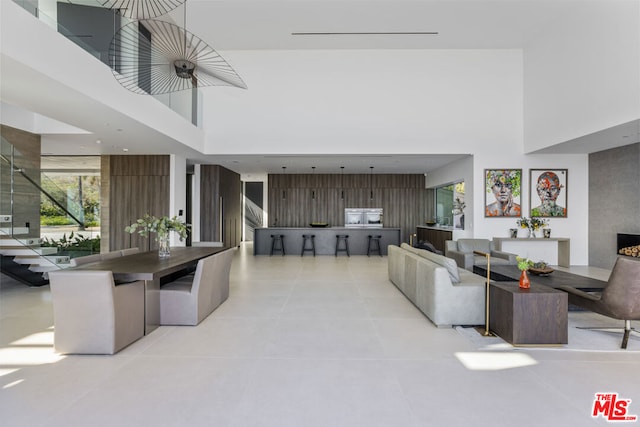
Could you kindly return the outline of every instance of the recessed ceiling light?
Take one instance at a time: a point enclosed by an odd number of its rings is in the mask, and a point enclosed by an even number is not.
[[[130,150],[127,148],[123,148],[122,150],[123,152],[127,152]]]
[[[99,139],[95,141],[96,144],[100,144],[103,142]]]
[[[296,36],[303,36],[342,35],[439,35],[439,32],[292,32],[291,35]]]

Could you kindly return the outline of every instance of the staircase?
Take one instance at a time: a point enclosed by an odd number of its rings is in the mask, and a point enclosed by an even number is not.
[[[47,272],[54,270],[58,270],[62,268],[66,268],[70,266],[70,260],[68,256],[61,256],[57,255],[57,248],[53,247],[40,247],[40,238],[20,238],[8,235],[3,230],[0,234],[0,256],[1,258],[0,269],[3,273],[29,286],[41,286],[49,284]]]

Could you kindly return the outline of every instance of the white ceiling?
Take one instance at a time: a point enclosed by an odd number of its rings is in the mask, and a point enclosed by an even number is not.
[[[593,0],[448,0],[444,1],[422,0],[415,1],[393,0],[283,0],[186,0],[186,27],[224,55],[225,50],[298,49],[454,49],[523,48],[552,21],[560,19],[578,5]],[[242,174],[280,173],[282,166],[287,166],[287,173],[311,173],[310,166],[316,165],[316,173],[340,173],[340,166],[345,166],[345,173],[370,172],[370,166],[374,166],[374,173],[424,173],[459,159],[462,155],[385,155],[301,156],[294,154],[278,156],[243,155],[207,156],[189,152],[188,158],[192,161],[220,164]],[[95,134],[58,134],[43,136],[43,148],[56,155],[121,153],[124,146],[114,145],[107,147],[97,144]],[[127,140],[126,147],[133,153],[152,153],[158,150],[157,133],[141,125],[135,141]],[[88,117],[100,115],[99,106],[85,105],[77,113]],[[172,19],[181,26],[185,20],[185,9],[181,7],[172,12]],[[88,122],[83,128],[91,131],[93,124]],[[294,33],[323,33],[319,34],[294,35]],[[46,97],[47,93],[39,92],[37,96]],[[434,31],[438,34],[420,34]]]

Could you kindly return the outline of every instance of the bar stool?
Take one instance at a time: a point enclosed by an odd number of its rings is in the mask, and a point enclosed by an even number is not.
[[[349,235],[336,235],[336,241],[335,256],[337,256],[339,251],[340,252],[346,252],[348,257],[349,255],[350,257],[348,241]],[[341,247],[341,242],[345,243],[344,244],[342,248]]]
[[[284,242],[284,239],[285,235],[271,235],[272,241],[270,255],[273,255],[274,251],[280,251],[284,257],[285,253]]]
[[[301,254],[301,256],[303,256],[305,251],[312,251],[314,256],[316,255],[315,248],[315,235],[303,234],[302,236],[303,238]],[[307,241],[311,242],[311,247],[307,247]]]
[[[372,252],[377,252],[381,257],[382,255],[381,250],[380,239],[383,237],[380,235],[369,235],[368,238],[368,245],[367,256],[370,256],[371,251]],[[372,246],[373,243],[373,248]]]

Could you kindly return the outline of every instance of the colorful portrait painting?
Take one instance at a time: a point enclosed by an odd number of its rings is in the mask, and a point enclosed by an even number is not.
[[[568,169],[530,169],[530,217],[546,217],[567,218],[567,193]]]
[[[485,169],[485,217],[521,217],[521,206],[520,202],[522,169]]]

